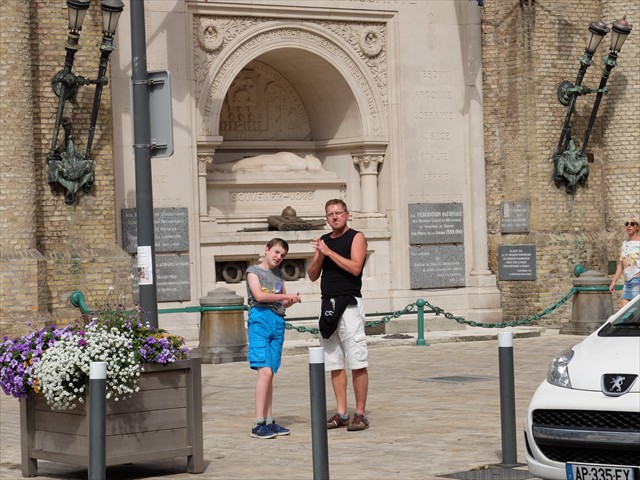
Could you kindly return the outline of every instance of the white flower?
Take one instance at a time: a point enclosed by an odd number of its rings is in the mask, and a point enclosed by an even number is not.
[[[108,330],[99,327],[95,322],[87,327],[85,332],[76,332],[62,338],[43,353],[41,360],[35,367],[35,374],[39,381],[40,388],[51,407],[59,409],[75,408],[75,402],[82,402],[91,361],[107,361],[107,399],[116,395],[116,400],[128,398],[132,392],[137,391],[137,382],[139,378],[140,366],[132,347],[133,340],[131,332],[126,331],[122,332],[115,328]]]

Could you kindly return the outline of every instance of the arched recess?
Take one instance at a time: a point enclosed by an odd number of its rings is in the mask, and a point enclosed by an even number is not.
[[[387,144],[387,136],[385,95],[352,47],[331,32],[314,23],[289,20],[278,20],[260,23],[248,29],[221,47],[220,52],[211,63],[199,89],[197,102],[199,142],[206,142],[210,139],[219,138],[219,120],[224,97],[238,74],[249,62],[255,59],[267,64],[279,71],[296,89],[305,104],[312,128],[314,142],[342,139],[350,143],[363,145],[369,142]]]

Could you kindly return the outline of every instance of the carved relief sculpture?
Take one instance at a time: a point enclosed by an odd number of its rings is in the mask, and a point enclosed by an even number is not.
[[[238,173],[290,172],[300,172],[329,173],[324,169],[320,160],[316,157],[312,155],[307,155],[303,158],[291,152],[279,152],[272,154],[267,154],[244,158],[236,161],[218,164],[213,164],[212,171],[227,173],[233,172]]]

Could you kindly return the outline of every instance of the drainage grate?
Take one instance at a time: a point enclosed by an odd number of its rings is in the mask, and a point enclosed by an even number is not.
[[[492,380],[492,377],[472,376],[445,376],[441,377],[434,377],[426,379],[426,381],[431,381],[453,383],[460,383],[481,381],[485,381]]]
[[[440,478],[451,478],[461,480],[524,480],[536,478],[526,470],[521,470],[496,466],[493,467],[463,472],[459,472],[437,476]]]

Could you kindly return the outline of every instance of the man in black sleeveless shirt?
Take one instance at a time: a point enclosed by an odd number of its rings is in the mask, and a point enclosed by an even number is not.
[[[364,233],[348,228],[349,213],[345,202],[339,199],[332,199],[325,204],[326,220],[333,230],[319,238],[313,238],[311,242],[315,252],[308,270],[309,278],[314,281],[321,277],[322,308],[319,321],[321,336],[320,342],[325,352],[325,369],[331,372],[331,379],[337,405],[337,412],[326,422],[329,429],[346,426],[349,431],[365,430],[370,426],[366,414],[366,404],[368,389],[368,353],[364,328],[365,318],[361,295],[362,272],[366,258],[367,244]],[[351,369],[356,405],[354,418],[350,424],[347,406],[347,368]]]

